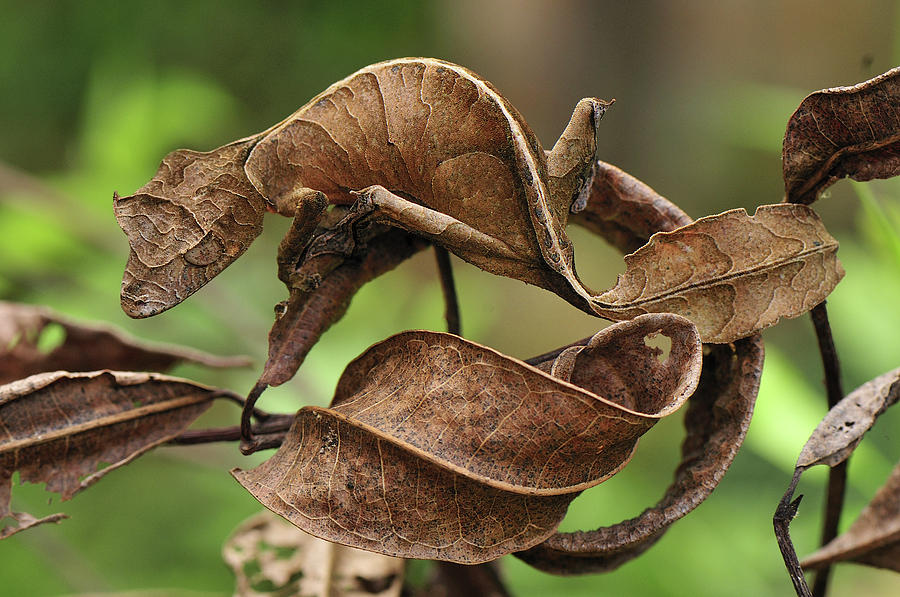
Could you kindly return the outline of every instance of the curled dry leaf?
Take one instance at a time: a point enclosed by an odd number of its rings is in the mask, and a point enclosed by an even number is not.
[[[872,566],[891,569],[900,573],[900,464],[893,471],[885,484],[863,510],[847,531],[830,542],[800,562],[803,568],[818,568],[845,561],[852,561]]]
[[[103,369],[165,371],[181,361],[193,362],[212,367],[232,367],[249,365],[250,361],[245,357],[220,357],[182,347],[144,344],[110,327],[77,323],[46,308],[0,301],[0,385],[44,371],[63,370],[73,372]],[[41,338],[44,333],[58,333],[58,344],[47,351],[42,347]]]
[[[711,494],[730,466],[742,443],[749,425],[758,391],[764,356],[761,338],[757,335],[729,345],[707,345],[698,389],[689,401],[684,423],[687,434],[675,480],[658,503],[635,518],[591,532],[559,533],[529,550],[515,554],[531,565],[551,573],[574,574],[609,571],[638,556],[654,544],[672,524],[693,510]],[[572,220],[593,230],[625,252],[631,244],[644,244],[657,230],[672,230],[690,221],[685,214],[650,188],[613,167],[600,164],[600,176],[595,178],[594,193],[584,212],[574,215]],[[546,372],[560,366],[562,350],[528,360]],[[619,368],[624,371],[632,366],[623,362]]]
[[[223,558],[236,576],[235,595],[241,597],[259,597],[273,595],[301,595],[305,597],[359,597],[375,595],[382,597],[399,597],[403,584],[405,560],[339,545],[311,536],[267,510],[244,521],[232,534],[223,546]]]
[[[882,413],[900,398],[900,369],[894,369],[864,384],[849,394],[830,410],[816,428],[802,450],[796,465],[797,470],[803,470],[819,464],[833,466],[845,460]]]
[[[676,471],[675,479],[659,502],[636,517],[611,526],[587,532],[557,533],[535,547],[515,555],[536,568],[555,574],[582,574],[609,571],[640,555],[655,543],[671,525],[689,513],[709,496],[725,474],[742,444],[749,426],[758,390],[764,356],[761,338],[757,335],[729,345],[707,345],[699,385],[688,403],[684,423],[687,435],[683,444],[681,461]]]
[[[38,374],[0,387],[0,520],[10,515],[11,480],[14,472],[19,471],[21,481],[36,483],[45,482],[48,491],[57,492],[65,501],[112,470],[126,464],[150,449],[177,436],[211,404],[215,390],[182,379],[155,374],[102,371],[83,373],[56,372]]]
[[[532,546],[552,533],[577,493],[611,476],[629,460],[638,438],[661,417],[676,410],[696,387],[702,353],[694,325],[678,316],[658,313],[604,329],[565,368],[570,378],[583,381],[590,389],[581,388],[490,349],[451,335],[431,332],[405,332],[376,345],[346,367],[330,409],[307,407],[300,411],[284,443],[273,457],[253,470],[232,473],[260,502],[307,532],[335,542],[395,556],[477,563]],[[673,348],[666,362],[658,364],[658,350],[645,345],[642,338],[658,333],[671,337]],[[624,381],[609,366],[625,357],[634,368],[653,373]]]
[[[730,342],[775,324],[782,317],[797,317],[825,299],[845,273],[835,255],[839,244],[825,229],[817,215],[804,205],[763,205],[750,217],[742,208],[703,218],[674,231],[655,234],[645,246],[625,258],[626,272],[620,276],[615,287],[595,298],[598,312],[613,319],[626,319],[645,312],[671,312],[685,316],[697,325],[704,342],[721,343]]]
[[[847,177],[860,181],[891,177],[900,173],[900,68],[895,68],[875,78],[851,87],[839,87],[818,91],[806,97],[789,120],[783,144],[783,175],[785,183],[785,202],[809,204],[816,200],[823,190],[840,178]]]
[[[284,277],[289,279],[290,299],[277,307],[276,320],[269,333],[269,355],[259,384],[277,386],[291,379],[319,337],[346,313],[353,295],[366,283],[391,269],[427,246],[427,241],[396,229],[385,231],[367,242],[363,250],[356,244],[358,237],[351,231],[338,227],[323,232],[316,238],[297,266],[291,267]]]
[[[285,120],[266,131],[205,154],[181,150],[167,156],[155,178],[132,197],[116,199],[116,216],[129,238],[132,251],[123,281],[122,306],[129,315],[143,318],[179,303],[235,259],[258,233],[263,205],[291,218],[310,189],[324,193],[332,204],[361,203],[359,213],[437,241],[464,259],[494,273],[513,277],[550,289],[585,308],[585,292],[572,271],[572,248],[563,231],[570,208],[578,209],[585,204],[595,158],[597,124],[609,104],[589,97],[578,103],[569,124],[548,157],[522,117],[488,82],[463,67],[429,58],[406,58],[370,65],[328,88]]]
[[[644,245],[654,232],[669,231],[691,223],[691,218],[675,205],[657,193],[644,183],[612,165],[598,160],[595,165],[589,199],[584,210],[572,214],[569,221],[584,227],[598,235],[624,253],[631,253]]]

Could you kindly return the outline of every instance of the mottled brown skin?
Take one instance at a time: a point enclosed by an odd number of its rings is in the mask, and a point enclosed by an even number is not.
[[[548,156],[521,116],[489,83],[462,67],[434,59],[410,57],[372,65],[331,86],[282,122],[264,132],[205,153],[180,150],[166,156],[155,178],[132,196],[115,199],[116,215],[132,246],[122,288],[122,307],[131,317],[148,317],[178,304],[236,259],[260,232],[265,209],[293,218],[299,202],[312,196],[310,190],[323,192],[332,204],[361,203],[361,211],[372,219],[410,230],[443,245],[483,269],[545,287],[587,310],[587,295],[572,269],[572,248],[563,231],[570,207],[584,207],[595,160],[597,124],[608,104],[591,98],[580,101],[567,128]]]
[[[155,177],[130,197],[113,196],[116,218],[128,237],[131,250],[122,283],[121,302],[123,310],[132,317],[149,317],[174,306],[195,292],[242,254],[261,231],[266,202],[247,180],[242,166],[253,144],[253,140],[242,140],[205,153],[177,149],[164,158]]]

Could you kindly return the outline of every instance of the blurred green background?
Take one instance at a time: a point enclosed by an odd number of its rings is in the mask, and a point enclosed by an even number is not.
[[[162,155],[179,146],[206,150],[273,125],[332,82],[367,64],[397,56],[431,55],[464,64],[493,82],[523,114],[546,146],[552,145],[581,96],[618,99],[603,121],[602,158],[641,178],[695,217],[781,200],[780,146],[786,120],[805,94],[821,88],[856,83],[900,64],[900,11],[896,2],[733,1],[717,2],[617,2],[510,0],[271,2],[0,2],[0,19],[0,299],[52,306],[70,316],[113,323],[143,338],[184,344],[224,354],[250,354],[262,365],[273,305],[287,295],[273,273],[276,245],[288,222],[268,215],[265,234],[243,258],[185,304],[152,320],[130,321],[118,308],[118,288],[128,246],[112,216],[111,191],[130,193],[151,177]],[[234,445],[159,449],[62,505],[34,485],[14,488],[14,510],[71,513],[62,525],[40,527],[0,543],[0,593],[10,596],[135,591],[181,595],[227,595],[233,582],[218,553],[231,528],[260,508],[226,473],[233,466],[249,467],[263,457],[243,458]],[[804,440],[826,410],[813,328],[805,316],[768,330],[763,388],[745,447],[716,493],[642,557],[610,574],[563,579],[535,571],[510,556],[501,562],[515,595],[792,595],[771,530],[771,517]],[[900,182],[886,181],[863,185],[841,182],[815,207],[838,240],[847,276],[828,301],[847,391],[900,363]],[[364,288],[343,320],[323,337],[294,381],[265,393],[261,407],[289,413],[303,404],[326,404],[343,366],[370,344],[405,328],[443,329],[442,306],[431,253],[425,253]],[[455,260],[466,337],[523,358],[591,334],[604,325],[539,289],[486,274]],[[633,516],[657,500],[670,480],[681,436],[677,415],[648,433],[629,468],[575,500],[562,529],[592,528]],[[897,459],[898,414],[889,412],[872,431],[852,462],[845,528],[881,484]],[[580,274],[593,288],[608,288],[623,267],[619,254],[573,229]],[[845,564],[836,570],[833,595],[900,595],[900,576]],[[807,495],[792,529],[798,552],[807,553],[817,545],[824,469],[806,474],[799,490]],[[219,372],[184,366],[174,373],[244,392],[252,386],[259,369]],[[201,425],[233,425],[239,412],[223,404],[203,419]]]

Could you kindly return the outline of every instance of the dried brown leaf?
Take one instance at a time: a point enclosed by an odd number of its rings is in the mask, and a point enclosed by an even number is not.
[[[900,399],[900,369],[895,369],[867,382],[846,396],[830,410],[816,428],[802,450],[796,465],[796,469],[803,470],[819,464],[833,466],[843,461],[850,455],[864,435],[886,409]]]
[[[580,225],[597,234],[624,253],[630,253],[645,245],[654,232],[669,231],[691,223],[691,218],[675,205],[657,193],[644,183],[612,165],[598,160],[595,166],[589,199],[584,210],[571,215],[569,222]]]
[[[626,270],[619,278],[615,287],[595,298],[596,312],[614,319],[626,319],[645,312],[673,312],[689,318],[697,325],[704,342],[722,343],[730,342],[775,324],[781,317],[796,317],[823,301],[845,273],[836,257],[837,241],[828,234],[817,215],[804,205],[763,205],[750,217],[742,208],[703,218],[674,231],[655,234],[645,246],[625,258]]]
[[[611,476],[629,460],[638,438],[661,417],[674,411],[692,392],[699,376],[700,344],[693,324],[677,316],[658,313],[600,331],[567,372],[574,379],[583,380],[591,390],[581,388],[490,349],[451,335],[431,332],[406,332],[375,345],[346,368],[329,409],[306,407],[299,412],[291,431],[276,455],[252,471],[234,470],[233,474],[260,502],[311,534],[343,544],[396,556],[478,563],[536,544],[554,531],[577,493]],[[644,365],[652,374],[625,382],[641,385],[624,392],[610,365],[626,356],[610,354],[615,350],[626,352],[637,369]],[[667,361],[658,363],[658,350],[644,345],[643,338],[658,332],[670,337],[674,346]],[[608,398],[598,392],[608,386],[614,390]]]
[[[130,317],[148,317],[176,305],[195,292],[241,255],[261,232],[265,202],[243,173],[243,164],[254,144],[253,138],[234,142],[207,153],[184,150],[174,151],[164,158],[152,180],[128,197],[114,196],[114,208],[117,221],[128,237],[131,249],[122,282],[121,303],[123,309]]]
[[[806,97],[789,120],[783,144],[783,173],[785,184],[785,201],[797,203],[809,204],[816,200],[824,189],[839,179],[848,176],[859,181],[893,177],[900,172],[900,68],[895,68],[872,79],[850,87],[839,87],[818,91]]]
[[[10,524],[0,529],[0,540],[4,539],[15,534],[45,523],[58,523],[69,516],[62,513],[53,514],[39,519],[27,513],[21,512],[8,512],[6,516],[14,521],[16,524]]]
[[[900,464],[892,472],[885,484],[863,510],[847,531],[806,558],[800,563],[803,568],[818,568],[844,561],[851,561],[900,572]]]
[[[233,367],[250,365],[247,357],[221,357],[178,346],[153,345],[140,342],[111,327],[94,324],[89,325],[75,322],[47,308],[0,301],[0,385],[44,371],[63,370],[74,372],[103,369],[151,371],[164,371],[181,362],[193,362],[212,367]],[[44,333],[58,333],[58,344],[47,350],[42,345],[41,338]]]
[[[38,374],[0,387],[0,519],[10,515],[11,476],[18,470],[22,482],[45,483],[48,491],[57,492],[65,501],[109,472],[128,463],[150,449],[177,436],[210,405],[215,390],[185,380],[157,374],[102,371],[83,373],[56,372]]]
[[[405,560],[339,545],[313,537],[266,510],[246,520],[232,533],[223,547],[223,558],[236,576],[235,596],[244,597],[260,597],[269,595],[315,597],[361,597],[367,595],[376,595],[380,597],[399,597],[403,584]]]
[[[729,467],[742,443],[749,425],[758,390],[763,360],[762,340],[757,336],[735,342],[734,346],[721,345],[707,346],[700,385],[689,403],[684,423],[687,433],[675,481],[660,501],[637,517],[612,526],[590,532],[558,533],[539,545],[515,555],[537,568],[556,574],[577,574],[609,571],[640,555],[655,543],[671,525],[694,509],[711,494]],[[645,185],[616,168],[599,162],[590,201],[584,211],[573,215],[571,220],[593,231],[624,252],[644,244],[655,231],[669,231],[691,222],[686,214]],[[577,350],[576,346],[561,352],[555,361],[538,357],[535,361],[542,370],[559,369]],[[623,363],[619,371],[641,371]]]
[[[707,346],[699,386],[689,402],[684,422],[687,435],[682,446],[681,461],[676,471],[675,479],[659,502],[636,517],[611,526],[587,532],[557,533],[535,547],[515,555],[536,568],[555,574],[582,574],[609,571],[640,555],[655,543],[671,525],[693,510],[712,493],[730,466],[742,443],[749,426],[758,390],[764,356],[761,338],[757,335],[729,345]]]

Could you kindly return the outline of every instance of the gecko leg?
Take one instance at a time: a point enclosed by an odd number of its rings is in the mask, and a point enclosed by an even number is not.
[[[278,273],[278,278],[290,288],[303,281],[296,280],[296,270],[312,240],[315,231],[328,205],[327,197],[321,192],[306,188],[302,188],[298,193],[292,215],[293,220],[290,228],[279,245],[277,257]]]
[[[354,209],[359,216],[363,215],[375,222],[401,228],[411,233],[424,237],[454,253],[463,259],[489,272],[505,275],[515,267],[520,269],[530,258],[497,238],[486,234],[451,216],[399,196],[376,184],[356,193],[358,197]]]

